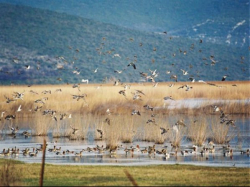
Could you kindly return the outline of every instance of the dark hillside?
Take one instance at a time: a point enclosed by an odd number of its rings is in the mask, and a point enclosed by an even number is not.
[[[175,73],[178,77],[178,81],[187,81],[190,76],[196,79],[211,80],[220,80],[224,74],[229,74],[228,80],[249,80],[248,61],[248,48],[240,48],[210,43],[183,37],[172,37],[171,35],[162,33],[156,34],[128,29],[110,24],[107,24],[62,13],[58,13],[46,10],[37,9],[28,7],[5,4],[0,4],[0,84],[9,84],[13,82],[17,84],[46,84],[77,83],[84,79],[88,79],[93,83],[99,83],[105,80],[110,80],[119,79],[125,82],[134,82],[143,81],[140,76],[140,72],[150,73],[149,69],[154,71],[156,68],[159,74],[155,79],[156,82],[163,81],[170,81],[170,76]],[[131,66],[126,66],[131,62],[135,63],[137,68],[135,69]],[[181,69],[188,70],[188,75],[182,75]],[[125,70],[120,74],[115,73],[114,70]],[[30,65],[30,69],[26,69],[24,65]],[[170,70],[171,74],[166,74],[166,70]],[[80,72],[80,74],[73,73],[74,70]],[[97,73],[92,72],[98,67]],[[212,61],[216,61],[214,66]],[[211,55],[215,57],[212,60]]]

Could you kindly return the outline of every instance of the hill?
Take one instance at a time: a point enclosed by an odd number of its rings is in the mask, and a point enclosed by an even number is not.
[[[229,74],[227,80],[249,80],[248,63],[248,48],[240,48],[236,46],[232,46],[216,44],[184,37],[177,37],[162,33],[150,33],[126,28],[76,16],[28,7],[1,3],[0,8],[0,84],[9,84],[13,82],[16,84],[48,84],[77,83],[84,79],[88,79],[93,83],[100,83],[104,81],[111,81],[119,79],[123,82],[136,82],[143,81],[140,75],[140,71],[150,74],[150,70],[156,70],[159,74],[155,79],[156,82],[165,81],[174,81],[169,77],[174,74],[178,76],[178,81],[187,81],[189,77],[206,80],[220,80],[224,74]],[[127,66],[132,62],[136,64],[136,70],[131,66]],[[183,75],[181,69],[188,71],[188,76]],[[114,70],[124,70],[121,74],[115,73]],[[77,70],[80,74],[72,73]],[[166,71],[172,72],[166,75]],[[98,68],[96,73],[93,71]],[[29,64],[30,68],[26,68]]]
[[[116,0],[105,0],[101,1],[97,0],[52,0],[0,0],[0,2],[4,2],[33,7],[82,17],[105,23],[109,23],[127,28],[149,32],[161,32],[166,31],[171,35],[195,38],[203,37],[203,40],[219,44],[230,45],[241,47],[248,47],[249,43],[249,0],[229,0],[225,1],[213,0],[178,0],[156,0],[152,1],[138,0],[128,1],[124,0],[120,0],[118,4]]]

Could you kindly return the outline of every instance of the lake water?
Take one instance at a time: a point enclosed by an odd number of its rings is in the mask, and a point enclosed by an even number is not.
[[[200,152],[203,148],[199,146],[197,154],[189,153],[183,156],[179,150],[176,155],[172,155],[167,159],[164,158],[162,154],[156,154],[149,157],[148,153],[134,152],[131,156],[131,153],[125,154],[124,148],[127,147],[139,145],[141,150],[149,146],[153,146],[155,142],[135,141],[132,143],[120,143],[122,146],[117,152],[116,156],[110,155],[109,150],[102,153],[84,151],[81,157],[75,155],[75,153],[79,153],[82,149],[92,148],[98,146],[106,146],[104,141],[94,141],[93,139],[85,140],[70,140],[67,138],[53,138],[51,132],[47,137],[33,136],[26,138],[21,134],[17,134],[16,139],[8,135],[9,131],[2,131],[0,143],[0,150],[18,147],[20,151],[26,148],[39,148],[45,138],[48,143],[46,154],[46,163],[55,164],[87,165],[121,165],[125,166],[132,165],[168,164],[186,164],[210,166],[237,167],[250,167],[249,155],[245,154],[241,154],[241,151],[246,151],[249,147],[250,138],[249,133],[249,125],[250,117],[242,117],[235,118],[240,131],[241,137],[237,136],[230,141],[230,148],[233,149],[233,153],[232,157],[223,155],[222,145],[215,145],[216,153],[209,153],[202,156]],[[21,153],[17,156],[0,156],[0,157],[14,159],[30,163],[41,163],[42,158],[42,154],[40,151],[36,157],[25,156]],[[165,142],[164,144],[156,144],[156,150],[160,150],[166,148],[168,153],[174,153],[169,142]],[[63,155],[57,155],[56,152],[49,152],[48,149],[53,148],[55,144],[56,148],[62,147],[60,152],[68,150],[75,152]],[[185,139],[181,143],[180,150],[186,150],[190,152],[193,144]],[[56,141],[58,143],[52,143]]]

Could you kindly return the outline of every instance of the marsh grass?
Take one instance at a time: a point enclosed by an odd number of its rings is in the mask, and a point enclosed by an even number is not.
[[[33,124],[31,124],[29,125],[32,132],[32,135],[39,136],[47,136],[50,129],[50,128],[55,126],[56,124],[56,122],[52,120],[49,116],[39,115],[41,114],[36,113],[33,120]]]
[[[21,126],[28,125],[31,130],[33,135],[47,135],[50,129],[54,137],[69,137],[72,139],[85,139],[88,135],[89,128],[94,128],[94,139],[99,139],[100,135],[96,130],[97,128],[103,130],[103,137],[102,139],[106,141],[108,146],[114,147],[119,141],[124,142],[132,142],[135,140],[151,141],[160,144],[167,140],[171,142],[178,147],[186,133],[191,140],[197,144],[201,144],[208,136],[206,132],[211,130],[211,135],[217,142],[226,142],[234,136],[229,133],[229,127],[223,127],[219,126],[221,135],[216,132],[217,124],[213,122],[208,130],[208,123],[199,117],[200,125],[191,125],[188,129],[180,127],[178,134],[174,133],[171,129],[179,117],[169,120],[164,117],[177,116],[181,114],[188,116],[192,116],[204,114],[214,114],[210,100],[218,100],[217,104],[222,108],[225,113],[232,113],[250,115],[250,104],[244,100],[249,98],[249,80],[242,82],[212,82],[221,87],[212,86],[203,83],[177,82],[175,86],[170,88],[167,83],[160,83],[157,87],[153,88],[151,83],[139,84],[135,83],[131,84],[131,88],[126,90],[126,97],[118,93],[120,90],[124,90],[123,85],[115,86],[111,84],[103,84],[98,90],[95,85],[81,85],[80,91],[72,87],[72,85],[43,85],[39,86],[35,85],[30,88],[23,86],[0,86],[0,112],[5,111],[4,117],[1,120],[1,129],[7,126],[18,124],[27,119],[27,123]],[[164,109],[164,96],[173,96],[175,100],[190,99],[188,98],[210,99],[204,102],[199,108],[190,108],[183,106],[179,108],[168,109],[169,102],[165,103]],[[74,118],[55,121],[49,116],[42,115],[42,112],[47,109],[55,110],[57,115],[61,113],[72,114]],[[24,100],[19,99],[7,104],[5,96],[12,98],[13,93],[17,91],[25,93]],[[145,95],[141,94],[141,100],[132,100],[136,90],[142,91]],[[10,122],[3,119],[7,114],[16,114],[16,119]],[[152,113],[156,114],[156,124],[146,123]],[[192,90],[177,89],[184,84],[188,84],[193,86]],[[134,108],[141,112],[142,116],[131,116],[131,112]],[[161,135],[160,127],[170,128],[168,133]],[[73,99],[73,95],[81,95],[86,94],[85,99]],[[33,101],[47,97],[44,104],[36,103]],[[146,110],[143,106],[147,104],[154,107],[154,111]],[[71,125],[80,130],[73,136]],[[111,120],[111,126],[103,122],[109,116]],[[22,105],[22,112],[16,112],[19,105]],[[41,93],[45,90],[50,90],[52,94],[47,94]],[[41,110],[33,111],[37,106],[41,106]],[[61,88],[63,92],[56,92],[57,88]],[[111,111],[111,115],[107,114],[106,109]],[[31,93],[30,90],[37,92],[37,94]],[[233,87],[232,84],[237,84],[237,87]],[[198,129],[195,133],[193,129]]]
[[[191,140],[193,144],[197,145],[198,146],[202,146],[203,144],[206,140],[209,134],[208,129],[209,131],[209,125],[205,117],[203,116],[202,118],[202,116],[198,118],[192,118],[190,119],[190,123],[188,127],[187,138]]]
[[[237,131],[230,131],[230,128],[235,128],[225,124],[221,124],[219,119],[217,118],[212,118],[211,121],[211,139],[215,142],[213,143],[222,144],[226,144],[230,142],[230,140],[232,140],[238,134]]]
[[[116,128],[119,129],[120,133],[120,138],[121,142],[126,143],[132,143],[136,134],[136,130],[137,131],[135,127],[136,120],[137,116],[133,116],[128,115],[124,116],[120,116],[118,120],[122,122],[122,124],[120,124],[120,128]],[[138,117],[139,119],[139,116]]]

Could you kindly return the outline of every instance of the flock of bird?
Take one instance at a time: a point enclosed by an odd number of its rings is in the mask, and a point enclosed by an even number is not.
[[[67,113],[59,113],[52,109],[45,109],[47,103],[50,97],[43,97],[33,101],[37,104],[34,109],[25,109],[34,112],[41,112],[41,115],[48,116],[53,120],[57,121],[72,118],[72,115]],[[66,150],[62,151],[54,145],[53,148],[47,148],[48,152],[55,152],[56,155],[63,155],[72,154],[76,156],[82,156],[83,152],[94,152],[103,153],[107,151],[112,155],[115,155],[117,151],[122,149],[122,146],[117,146],[113,149],[108,150],[103,146],[99,146],[91,148],[83,149],[79,152]],[[165,158],[169,158],[172,155],[177,157],[177,149],[173,152],[169,152],[164,148],[160,150],[156,150],[155,146],[148,146],[141,150],[139,145],[123,148],[126,155],[130,154],[132,155],[136,152],[143,154],[147,152],[150,157],[157,154],[161,155],[163,154]],[[151,117],[144,122],[148,125],[155,125],[155,127],[159,129],[159,133],[163,136],[170,131],[170,128],[165,128],[159,125],[158,124],[154,113],[154,107],[146,104],[142,107],[147,111],[152,112]],[[147,82],[149,81],[153,83],[153,87],[157,87],[158,83],[156,80],[159,75],[158,69],[153,70],[149,69],[148,72],[139,72],[140,78]],[[10,121],[9,128],[14,139],[15,138],[19,130],[18,126],[13,126],[12,120],[13,122],[16,118],[16,114],[6,114],[3,110],[0,120],[3,121],[5,120]],[[181,150],[180,153],[184,156],[188,154],[200,154],[202,155],[214,152],[215,147],[203,147],[201,151],[197,151],[197,146],[193,146],[190,150]],[[217,106],[213,106],[214,112],[220,112],[220,123],[236,127],[235,120],[229,118],[229,116],[225,114],[221,108]],[[117,93],[127,99],[128,99],[128,93],[132,85],[122,83],[121,79],[116,79],[113,85],[115,86],[122,85],[124,88]],[[133,70],[138,70],[137,57],[135,54],[133,61],[128,63],[125,67],[120,70],[114,69],[114,73],[119,75],[129,68]],[[73,94],[71,98],[77,101],[83,100],[87,104],[86,97],[87,99],[87,94],[81,93],[80,83],[74,83],[71,88],[77,88],[80,94]],[[6,103],[10,104],[18,100],[24,101],[24,92],[13,92],[12,98],[5,95]],[[179,134],[180,128],[184,128],[187,126],[183,119],[178,119],[171,128],[175,134]],[[37,155],[43,148],[42,146],[39,148],[32,148],[33,152],[28,148],[21,151],[24,156],[28,155],[32,157]],[[132,100],[137,101],[142,101],[142,99],[146,94],[141,90],[135,89],[132,93]],[[19,149],[14,148],[10,149],[3,150],[0,156],[19,155]],[[106,112],[107,116],[103,122],[112,127],[112,112],[108,108]],[[165,74],[171,74],[169,78],[174,82],[178,82],[178,74],[168,69]],[[177,88],[179,89],[183,89],[187,92],[192,90],[193,86],[185,84]],[[228,148],[223,148],[224,157],[228,155],[232,156],[233,150]],[[76,135],[79,131],[79,129],[70,124],[71,132],[72,135]],[[142,112],[137,109],[132,109],[131,114],[132,116],[136,115],[141,116]],[[113,58],[122,58],[120,54],[113,54],[113,50],[106,52],[104,54],[111,54]],[[80,76],[81,70],[75,67],[71,74],[76,76]],[[97,133],[99,133],[101,139],[105,139],[105,132],[101,129],[96,129]],[[189,71],[182,68],[178,69],[181,71],[183,76],[189,75]],[[175,102],[175,99],[171,96],[166,96],[161,100],[166,101],[170,100]],[[210,57],[211,62],[211,66],[214,66],[217,62],[212,54]],[[220,87],[213,83],[206,82],[202,80],[198,80],[198,82],[207,84],[213,86]],[[23,131],[21,134],[26,138],[32,135],[27,131]],[[57,62],[56,66],[58,70],[64,69],[64,66]],[[44,95],[48,94],[52,94],[51,90],[45,90],[41,92]],[[23,110],[22,105],[19,105],[15,112],[20,112]],[[195,78],[191,75],[188,80],[191,82],[195,82]],[[89,79],[81,79],[81,83],[89,83]],[[179,49],[180,53],[186,55],[188,51]],[[31,65],[25,65],[24,67],[27,71],[31,69]],[[227,74],[222,76],[221,81],[225,81],[228,76]],[[60,61],[66,61],[63,56],[57,58]],[[31,94],[39,95],[40,94],[30,89]],[[246,151],[242,151],[242,155],[246,153],[249,157],[249,149]],[[100,55],[104,53],[101,50],[102,48],[97,49]],[[93,74],[98,72],[98,67],[93,70]],[[171,83],[168,87],[173,87],[175,83]],[[56,92],[62,92],[62,89],[57,89]],[[194,43],[190,48],[194,49]],[[158,49],[153,48],[153,52]],[[79,49],[74,50],[79,53]],[[57,80],[61,81],[60,76]],[[143,45],[141,42],[140,44],[141,48]],[[107,40],[103,37],[103,41]],[[203,43],[201,39],[199,43]],[[176,54],[172,54],[173,58]],[[193,68],[190,64],[190,69]],[[39,66],[38,71],[40,68],[40,63]],[[231,86],[237,86],[236,84]],[[173,148],[175,145],[172,145]]]
[[[164,160],[168,159],[172,157],[176,158],[180,156],[199,156],[204,157],[207,161],[211,155],[213,157],[216,155],[220,155],[225,157],[229,157],[232,159],[234,154],[241,155],[245,155],[249,158],[249,149],[239,151],[235,153],[229,144],[225,146],[217,146],[211,141],[202,147],[199,148],[198,146],[194,145],[190,147],[184,148],[179,151],[176,147],[171,144],[171,149],[168,149],[168,146],[160,147],[156,148],[156,145],[148,146],[141,148],[140,145],[131,145],[130,147],[122,145],[118,145],[112,149],[104,147],[104,145],[100,146],[98,145],[90,147],[89,146],[81,149],[75,150],[71,150],[67,149],[63,150],[61,146],[57,146],[57,141],[54,142],[48,143],[44,146],[42,143],[36,147],[28,147],[21,149],[17,148],[16,146],[11,148],[5,149],[0,153],[0,157],[12,157],[16,158],[20,155],[24,157],[36,157],[41,152],[45,149],[47,153],[46,154],[57,156],[57,155],[66,156],[81,157],[90,153],[94,153],[100,155],[105,155],[116,158],[125,155],[125,157],[134,157],[135,155],[140,156],[144,156],[144,158],[147,154],[149,158],[156,158],[157,155],[162,157]]]

